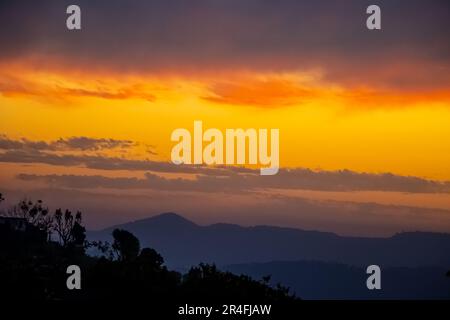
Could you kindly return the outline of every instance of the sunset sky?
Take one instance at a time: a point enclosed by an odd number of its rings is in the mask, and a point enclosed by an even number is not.
[[[161,1],[76,1],[82,12],[82,31],[68,31],[65,26],[67,1],[1,1],[0,9],[0,189],[10,204],[24,196],[41,198],[51,206],[66,206],[84,211],[88,227],[97,228],[173,210],[200,223],[227,222],[246,224],[271,224],[357,235],[388,235],[401,231],[421,230],[450,232],[450,6],[449,1],[376,1],[382,10],[382,30],[370,31],[365,27],[365,9],[372,1],[165,0]],[[278,128],[280,132],[280,172],[277,176],[262,177],[255,168],[174,166],[170,161],[171,132],[179,127],[193,130],[193,120],[202,120],[204,128]]]

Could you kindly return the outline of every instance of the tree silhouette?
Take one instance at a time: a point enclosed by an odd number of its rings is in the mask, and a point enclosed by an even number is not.
[[[86,247],[91,247],[96,249],[99,253],[99,255],[106,259],[113,260],[114,260],[114,251],[111,247],[111,244],[107,241],[97,241],[93,240],[95,241],[87,241],[86,243]]]
[[[164,263],[164,260],[162,256],[155,250],[151,248],[145,248],[141,250],[141,252],[138,257],[138,262],[139,262],[150,267],[156,268],[160,268]]]
[[[20,300],[87,301],[121,302],[128,301],[152,301],[154,308],[169,302],[184,303],[188,300],[196,300],[200,302],[248,301],[253,300],[259,302],[292,302],[294,298],[288,295],[288,290],[282,287],[272,288],[268,285],[268,278],[262,281],[256,281],[246,276],[239,276],[218,270],[214,265],[203,264],[190,270],[184,277],[178,272],[168,270],[161,255],[153,248],[145,248],[141,250],[138,238],[126,230],[116,229],[112,232],[113,244],[101,241],[89,243],[110,256],[88,256],[84,251],[87,241],[80,211],[74,215],[71,211],[58,209],[53,215],[42,205],[42,201],[35,202],[23,200],[10,212],[28,221],[26,228],[15,229],[13,224],[5,223],[0,224],[0,301]],[[84,289],[77,292],[67,290],[66,284],[67,277],[66,270],[68,264],[76,264],[84,271]],[[59,238],[58,242],[52,241],[38,226],[48,231],[55,232]],[[45,219],[51,222],[47,226],[41,223]]]
[[[119,229],[115,229],[112,234],[114,240],[112,245],[112,249],[116,252],[119,261],[130,261],[134,260],[138,256],[140,249],[140,244],[138,239],[131,233],[125,230]]]
[[[71,211],[66,209],[64,214],[61,209],[57,209],[54,215],[54,219],[53,230],[57,233],[60,242],[63,247],[67,247],[75,245],[78,246],[83,246],[85,239],[85,228],[81,226],[82,218],[82,214],[78,211],[74,216]]]
[[[1,203],[1,202],[5,200],[1,192],[0,195],[0,205]],[[0,210],[0,215],[4,215],[3,212],[3,210]]]
[[[46,208],[41,199],[34,202],[28,199],[24,199],[7,210],[6,214],[1,214],[8,217],[23,218],[36,229],[46,234],[49,241],[53,232],[55,232],[61,245],[64,247],[77,247],[81,248],[85,246],[86,240],[86,231],[82,224],[82,214],[78,211],[75,215],[70,211],[66,209],[63,214],[62,209],[57,209],[52,216],[47,206]],[[4,200],[3,196],[0,193],[0,202]]]
[[[187,274],[183,276],[182,291],[184,295],[191,297],[200,301],[219,301],[223,302],[230,301],[254,301],[260,303],[266,301],[271,301],[275,302],[288,301],[295,299],[295,297],[289,294],[289,289],[278,284],[276,288],[272,288],[266,283],[270,280],[266,277],[261,281],[256,281],[249,277],[244,275],[239,276],[228,272],[220,271],[215,265],[205,264],[201,263],[198,267],[192,267]]]
[[[41,230],[50,236],[52,230],[53,224],[53,217],[49,213],[49,209],[43,205],[42,199],[35,202],[27,199],[23,199],[17,204],[13,206],[8,210],[6,215],[12,217],[23,218],[27,220],[27,222],[33,225]]]
[[[77,247],[82,247],[85,245],[86,239],[86,231],[85,227],[81,225],[81,219],[80,222],[76,221],[75,222],[73,226],[71,231],[72,235],[72,244]]]

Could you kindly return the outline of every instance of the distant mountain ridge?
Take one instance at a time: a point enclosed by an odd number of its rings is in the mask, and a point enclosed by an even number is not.
[[[138,237],[142,247],[152,247],[161,253],[169,267],[178,269],[185,268],[203,262],[213,263],[222,265],[284,261],[312,260],[339,263],[356,266],[365,266],[372,264],[389,267],[410,267],[429,266],[450,267],[450,234],[423,232],[410,232],[400,233],[388,238],[344,237],[333,233],[269,226],[259,226],[245,227],[233,224],[218,223],[206,226],[201,226],[175,213],[165,213],[156,216],[115,226],[98,231],[88,231],[88,239],[93,240],[111,240],[111,233],[114,228],[126,229]]]
[[[366,286],[367,275],[365,268],[350,266],[343,264],[319,262],[315,261],[276,261],[264,263],[240,264],[223,266],[223,269],[239,275],[244,274],[258,279],[271,274],[271,284],[281,283],[289,287],[291,291],[305,299],[450,299],[450,278],[446,277],[446,268],[440,267],[420,267],[416,268],[390,267],[382,269],[381,284],[382,290],[368,290]]]

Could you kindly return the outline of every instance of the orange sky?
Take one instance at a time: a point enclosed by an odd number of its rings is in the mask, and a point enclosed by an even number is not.
[[[127,139],[155,146],[158,155],[153,159],[168,160],[171,148],[170,134],[174,129],[183,127],[193,130],[193,120],[202,120],[206,128],[280,128],[280,159],[282,167],[302,167],[329,170],[347,169],[359,172],[381,173],[386,172],[438,180],[450,180],[450,91],[441,89],[423,92],[383,91],[367,88],[350,88],[323,81],[317,72],[274,73],[266,74],[237,72],[211,76],[180,75],[138,76],[102,75],[86,73],[39,71],[24,67],[2,68],[0,79],[9,84],[9,88],[4,85],[0,99],[0,107],[2,115],[1,132],[11,138],[27,138],[33,140],[54,140],[61,137],[80,136],[104,138]],[[148,155],[143,148],[128,156],[145,159]]]
[[[94,215],[90,223],[98,226],[165,211],[182,211],[201,221],[218,222],[267,223],[302,226],[352,234],[386,234],[402,230],[421,230],[450,231],[450,66],[448,34],[448,2],[409,1],[407,6],[388,0],[379,0],[384,13],[381,30],[368,30],[365,25],[366,7],[362,1],[193,1],[135,1],[126,6],[119,3],[79,0],[83,13],[82,30],[68,31],[64,23],[65,9],[63,4],[49,1],[39,7],[13,1],[0,9],[0,44],[0,186],[7,199],[26,195],[41,196],[60,206],[75,206]],[[280,173],[270,177],[255,176],[251,168],[177,167],[170,162],[172,132],[180,127],[192,130],[195,119],[202,121],[204,129],[280,129]],[[126,201],[113,204],[116,194],[126,195]],[[110,193],[107,202],[97,193]]]

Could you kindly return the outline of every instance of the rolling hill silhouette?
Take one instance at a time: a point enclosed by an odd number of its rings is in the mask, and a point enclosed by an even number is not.
[[[366,286],[367,273],[365,268],[342,264],[311,261],[273,261],[275,262],[242,264],[223,266],[224,269],[238,275],[243,274],[259,279],[267,275],[271,275],[271,284],[282,283],[289,287],[292,292],[300,295],[304,299],[450,299],[450,278],[446,277],[446,268],[440,267],[419,267],[415,268],[395,267],[382,268],[381,286],[383,290],[368,290]]]
[[[164,256],[168,267],[182,270],[202,262],[222,265],[284,261],[312,260],[345,264],[353,266],[364,267],[371,264],[377,264],[383,267],[411,267],[434,266],[449,268],[450,264],[450,234],[422,232],[410,232],[400,233],[388,238],[347,237],[331,233],[270,226],[259,226],[247,227],[223,223],[201,226],[174,213],[165,213],[160,215],[96,231],[88,232],[88,239],[93,240],[111,240],[111,233],[114,228],[126,229],[138,237],[142,245],[154,248]]]

